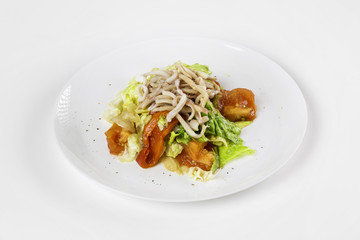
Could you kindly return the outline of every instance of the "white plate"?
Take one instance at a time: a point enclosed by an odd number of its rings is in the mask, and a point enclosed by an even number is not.
[[[264,180],[285,164],[298,148],[305,134],[307,122],[307,110],[303,95],[293,79],[278,65],[268,58],[244,46],[217,40],[198,38],[172,38],[144,42],[124,47],[89,64],[72,77],[61,93],[57,105],[55,121],[55,131],[60,144],[66,155],[82,172],[101,183],[124,194],[148,199],[164,201],[195,201],[216,198],[244,190]],[[100,118],[107,107],[107,103],[113,99],[116,93],[124,88],[133,76],[146,72],[155,67],[163,67],[171,64],[178,60],[189,64],[200,63],[208,65],[225,89],[242,87],[250,89],[255,93],[258,108],[257,117],[253,124],[243,130],[241,136],[246,145],[256,150],[255,155],[236,160],[227,165],[209,182],[195,182],[187,176],[181,176],[166,170],[162,164],[150,169],[142,169],[136,162],[122,163],[109,154],[104,132],[111,126]]]

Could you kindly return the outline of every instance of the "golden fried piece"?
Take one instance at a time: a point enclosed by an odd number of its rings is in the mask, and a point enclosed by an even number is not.
[[[250,90],[243,88],[237,88],[230,91],[222,90],[222,97],[218,101],[218,107],[222,115],[229,120],[234,122],[237,121],[253,121],[256,117],[256,112],[255,97],[254,93]]]
[[[124,151],[125,150],[125,146],[128,140],[128,138],[131,133],[115,123],[112,126],[105,134],[107,138],[108,146],[110,153],[114,155],[118,155]]]
[[[215,159],[215,156],[212,150],[206,149],[207,142],[201,143],[193,140],[188,143],[188,145],[184,145],[184,148],[182,152],[176,158],[176,160],[181,164],[179,165],[184,165],[189,167],[193,167],[197,166],[206,171],[209,171],[211,168]]]

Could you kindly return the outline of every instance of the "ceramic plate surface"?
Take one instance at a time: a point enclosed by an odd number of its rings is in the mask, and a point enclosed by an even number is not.
[[[91,178],[107,186],[124,194],[154,200],[178,202],[195,201],[216,198],[244,190],[262,181],[279,169],[288,161],[298,148],[305,134],[307,122],[307,110],[303,95],[293,79],[281,67],[265,56],[241,45],[218,40],[198,38],[173,38],[171,39],[152,40],[123,47],[87,65],[71,78],[60,94],[57,102],[55,118],[55,132],[60,144],[66,155],[75,165],[80,170]],[[109,154],[104,133],[111,125],[100,118],[108,104],[120,90],[124,89],[134,76],[147,72],[156,67],[164,67],[179,60],[188,64],[199,63],[207,65],[225,89],[242,88],[251,89],[255,94],[258,111],[256,120],[242,131],[241,137],[246,145],[257,151],[254,155],[236,160],[226,165],[210,182],[196,182],[187,176],[181,176],[166,170],[162,164],[150,169],[142,169],[136,162],[122,163]]]

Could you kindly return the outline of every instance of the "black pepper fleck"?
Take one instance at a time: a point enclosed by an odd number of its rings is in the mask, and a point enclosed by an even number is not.
[[[99,128],[96,129],[99,130]]]

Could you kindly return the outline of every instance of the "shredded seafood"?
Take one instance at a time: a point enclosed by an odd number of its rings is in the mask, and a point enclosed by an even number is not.
[[[205,107],[206,102],[211,99],[220,92],[220,87],[216,82],[216,78],[212,77],[205,73],[198,71],[194,71],[184,66],[181,62],[177,62],[172,70],[155,70],[144,74],[145,79],[143,84],[139,85],[137,91],[139,104],[138,109],[141,110],[147,109],[152,112],[166,111],[170,111],[165,119],[170,122],[176,117],[189,135],[194,138],[198,138],[202,137],[206,129],[204,124],[210,119],[207,117],[203,117],[202,113],[206,114],[209,112]],[[201,129],[200,133],[195,132]]]

